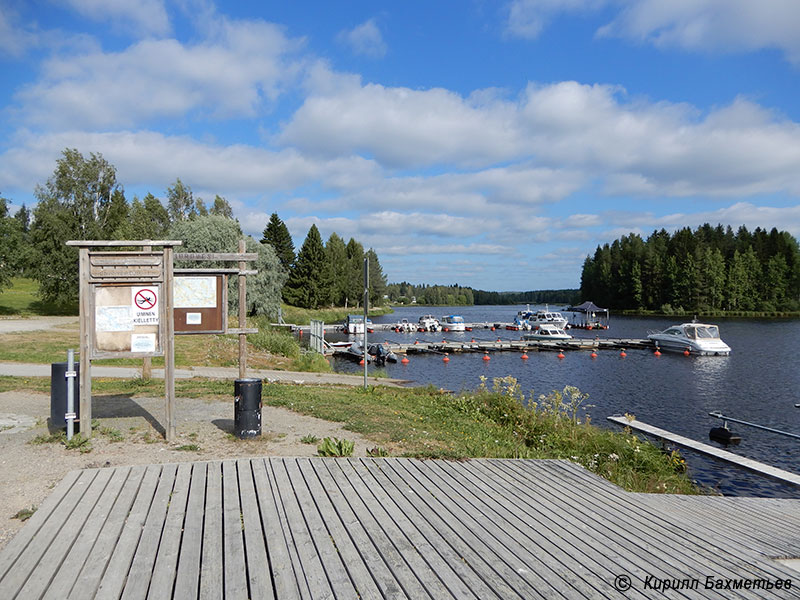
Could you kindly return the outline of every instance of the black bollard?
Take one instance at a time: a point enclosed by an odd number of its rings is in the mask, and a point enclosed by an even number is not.
[[[60,362],[56,363],[51,363],[51,414],[50,419],[51,427],[58,429],[65,429],[67,425],[65,417],[67,410],[67,380],[66,376],[67,368],[67,362]],[[76,361],[73,366],[77,376],[72,380],[74,396],[74,410],[76,414],[76,421],[79,421],[80,416],[79,411],[79,400],[80,396],[79,387],[79,383],[80,363]]]
[[[262,387],[262,380],[255,378],[235,379],[234,393],[235,397],[234,416],[234,434],[241,439],[261,436],[261,417],[262,401],[261,397]]]

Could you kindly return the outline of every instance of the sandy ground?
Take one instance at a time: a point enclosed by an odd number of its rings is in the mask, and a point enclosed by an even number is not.
[[[94,396],[93,401],[93,417],[100,420],[101,429],[94,432],[91,451],[87,453],[66,449],[62,443],[31,443],[38,435],[49,435],[47,423],[50,413],[50,395],[14,392],[0,393],[0,526],[0,549],[4,546],[25,523],[13,517],[18,511],[40,505],[56,484],[71,470],[84,468],[204,460],[256,456],[316,456],[316,444],[305,444],[299,440],[305,436],[348,438],[355,443],[355,455],[362,456],[375,444],[357,434],[343,429],[339,424],[300,415],[286,409],[264,406],[262,413],[262,436],[242,441],[232,435],[234,427],[233,397],[227,401],[211,401],[179,398],[177,402],[177,442],[169,444],[163,438],[165,399],[131,398],[127,396]],[[101,428],[114,429],[122,435],[122,441],[113,441]],[[180,446],[199,445],[199,450],[178,450]]]

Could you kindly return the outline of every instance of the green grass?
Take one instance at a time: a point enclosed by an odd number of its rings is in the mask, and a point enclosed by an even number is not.
[[[699,492],[684,471],[686,466],[678,453],[668,453],[628,431],[620,432],[594,427],[585,413],[585,395],[570,387],[537,398],[524,396],[513,377],[495,379],[490,386],[485,380],[476,392],[453,395],[433,388],[395,388],[376,386],[365,389],[342,386],[301,386],[286,384],[271,384],[263,387],[262,398],[265,405],[285,407],[300,413],[339,423],[346,429],[364,435],[389,455],[457,459],[480,457],[515,458],[555,458],[571,460],[630,491],[644,492],[695,493]],[[176,381],[176,392],[180,397],[230,401],[233,391],[231,381],[194,379]],[[94,394],[163,395],[163,382],[135,382],[103,378],[93,381]],[[22,378],[0,377],[0,391],[16,390],[49,393],[49,378]],[[38,440],[38,443],[62,441],[57,439]]]
[[[38,507],[32,506],[29,508],[22,509],[16,513],[11,517],[14,519],[18,519],[23,522],[27,520],[34,515]]]
[[[78,315],[77,297],[73,305],[61,306],[41,301],[37,294],[39,285],[34,279],[18,278],[12,278],[10,287],[0,291],[0,315],[26,316],[57,315]]]
[[[195,444],[187,444],[176,447],[175,450],[180,451],[184,451],[199,452],[201,449],[199,445]]]

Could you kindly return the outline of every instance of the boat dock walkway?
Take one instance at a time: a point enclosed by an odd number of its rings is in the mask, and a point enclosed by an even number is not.
[[[596,339],[584,338],[574,338],[566,340],[501,340],[493,341],[485,340],[465,341],[444,339],[440,342],[417,341],[406,343],[382,342],[386,349],[397,354],[419,354],[430,353],[439,354],[509,352],[516,352],[523,353],[539,351],[552,351],[559,352],[575,350],[616,350],[641,349],[654,349],[655,345],[649,339],[611,338]],[[343,354],[347,353],[346,348],[333,348],[328,349],[335,355],[339,352]]]
[[[800,486],[800,475],[771,466],[724,450],[656,427],[640,421],[622,416],[611,416],[606,419],[622,427],[628,427],[634,430],[668,442],[732,464],[791,485]]]
[[[800,557],[800,500],[631,494],[566,460],[475,459],[461,462],[406,459],[254,458],[248,459],[81,470],[69,473],[0,554],[0,597],[7,599],[141,599],[150,598],[281,599],[469,599],[600,598],[645,600],[652,598],[800,598],[800,572],[781,560]]]

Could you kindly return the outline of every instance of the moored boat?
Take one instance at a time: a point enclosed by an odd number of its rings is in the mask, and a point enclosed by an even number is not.
[[[343,331],[351,335],[362,334],[364,333],[364,319],[363,315],[350,314],[348,315],[343,327]]]
[[[425,315],[421,317],[420,316],[419,321],[418,330],[422,332],[436,332],[441,331],[442,328],[440,322],[436,318],[431,315]]]
[[[462,332],[466,331],[466,326],[463,317],[459,315],[447,315],[442,318],[441,324],[444,331],[457,332]]]
[[[692,354],[705,355],[728,356],[732,349],[720,338],[719,329],[716,325],[693,322],[672,326],[660,332],[649,332],[648,337],[660,349],[679,352],[688,352]]]
[[[568,334],[561,328],[549,323],[542,323],[535,329],[529,333],[525,333],[523,336],[523,340],[565,340],[572,339],[572,336]]]

